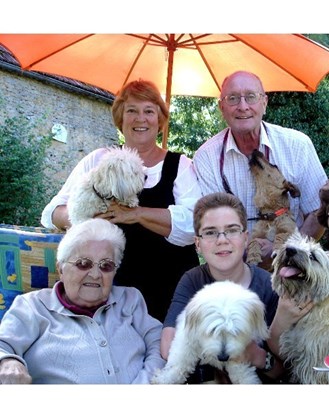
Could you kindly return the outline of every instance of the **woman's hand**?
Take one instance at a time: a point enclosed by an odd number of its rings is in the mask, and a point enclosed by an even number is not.
[[[26,368],[21,362],[16,359],[12,358],[4,358],[0,363],[0,384],[28,384],[32,383],[32,379],[28,372]]]
[[[314,304],[311,299],[307,299],[302,303],[298,303],[289,297],[285,296],[279,297],[276,313],[270,327],[270,337],[267,342],[271,350],[276,356],[280,357],[280,346],[279,348],[280,337],[282,333],[288,330],[310,311]]]
[[[279,298],[277,310],[272,324],[273,325],[275,321],[275,325],[280,334],[287,330],[296,323],[309,312],[314,305],[311,299],[307,299],[304,303],[298,303],[294,300],[286,296],[283,296]]]
[[[112,223],[118,224],[119,223],[130,224],[139,223],[139,211],[140,207],[134,207],[132,208],[125,206],[119,204],[114,201],[112,201],[108,207],[107,212],[100,214],[96,215],[95,217],[109,220]]]
[[[169,209],[165,208],[153,208],[137,206],[137,207],[130,208],[126,206],[120,205],[113,200],[108,207],[108,211],[93,217],[106,219],[115,224],[131,224],[138,223],[147,229],[162,236],[167,237],[171,234],[171,215]]]

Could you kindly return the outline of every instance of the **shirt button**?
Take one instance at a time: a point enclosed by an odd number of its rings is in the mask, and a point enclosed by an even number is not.
[[[106,340],[102,340],[100,343],[100,346],[104,347],[107,346],[107,341]]]

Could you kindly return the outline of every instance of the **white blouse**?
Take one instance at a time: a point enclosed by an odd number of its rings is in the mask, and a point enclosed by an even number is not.
[[[193,217],[193,209],[196,202],[201,196],[201,192],[193,165],[192,161],[184,155],[181,155],[178,170],[177,176],[174,182],[173,194],[175,199],[175,204],[168,207],[171,215],[172,230],[167,240],[174,245],[183,246],[194,243]],[[54,229],[56,228],[52,221],[52,214],[56,207],[60,205],[66,205],[72,189],[80,179],[82,175],[89,172],[92,168],[96,167],[102,158],[107,152],[107,148],[101,148],[95,150],[83,158],[76,166],[73,170],[60,190],[46,206],[42,212],[41,223],[44,227]],[[163,164],[163,160],[153,167],[146,168],[147,177],[144,188],[152,188],[160,181]]]

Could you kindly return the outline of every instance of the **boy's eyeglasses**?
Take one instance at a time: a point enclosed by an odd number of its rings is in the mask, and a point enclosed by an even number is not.
[[[207,241],[214,241],[218,239],[221,234],[223,234],[225,238],[230,240],[236,238],[237,238],[245,231],[241,228],[227,228],[227,229],[221,232],[215,229],[207,230],[204,231],[199,235],[196,236],[199,237]]]

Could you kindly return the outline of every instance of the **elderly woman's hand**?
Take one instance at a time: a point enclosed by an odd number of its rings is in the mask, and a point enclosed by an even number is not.
[[[32,383],[32,379],[28,372],[26,368],[21,362],[16,359],[12,358],[4,358],[0,363],[0,384],[28,384]]]

